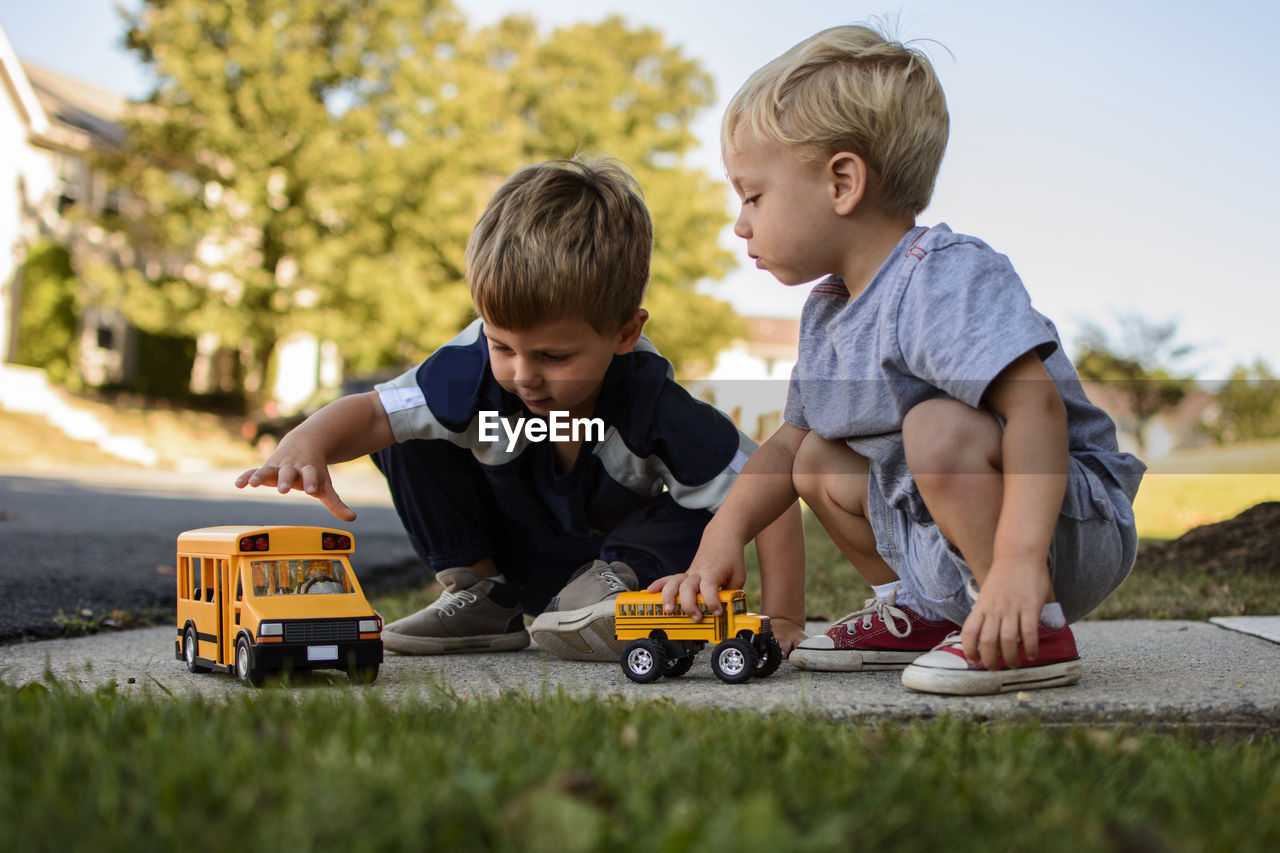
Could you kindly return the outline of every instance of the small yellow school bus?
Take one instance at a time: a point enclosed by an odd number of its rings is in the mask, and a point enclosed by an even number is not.
[[[177,637],[174,654],[194,673],[214,670],[232,673],[247,685],[260,686],[266,672],[324,668],[343,669],[354,684],[374,682],[383,658],[382,620],[365,598],[348,560],[355,546],[349,533],[324,528],[284,526],[220,526],[184,531],[177,538]]]
[[[678,677],[689,670],[698,651],[708,643],[715,643],[711,661],[714,674],[726,683],[742,683],[753,677],[766,677],[776,671],[782,660],[781,649],[772,631],[769,617],[748,612],[743,590],[721,590],[718,595],[723,609],[719,616],[713,616],[700,594],[697,599],[703,618],[696,622],[677,604],[674,613],[664,613],[661,593],[623,592],[615,600],[615,637],[625,643],[620,662],[627,677],[639,683],[650,683],[661,677]]]

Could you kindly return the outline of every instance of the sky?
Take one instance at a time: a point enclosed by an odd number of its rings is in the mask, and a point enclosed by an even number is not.
[[[721,177],[717,130],[723,106],[750,72],[817,30],[844,23],[887,21],[903,40],[919,39],[936,67],[948,97],[952,133],[932,204],[917,220],[977,236],[1011,258],[1037,307],[1056,324],[1070,352],[1085,322],[1118,331],[1114,318],[1126,313],[1178,324],[1178,340],[1196,348],[1179,366],[1205,379],[1225,378],[1232,366],[1262,359],[1280,373],[1280,272],[1267,258],[1279,244],[1280,55],[1272,41],[1280,26],[1280,4],[1262,0],[1222,0],[1213,4],[1175,0],[842,0],[794,0],[647,0],[643,3],[602,0],[456,0],[473,22],[486,25],[511,12],[528,13],[546,28],[618,13],[630,23],[655,28],[714,77],[719,101],[696,124],[702,146],[692,161]],[[145,96],[149,77],[120,45],[122,28],[112,0],[0,0],[0,21],[19,56],[122,95]],[[706,288],[746,314],[798,316],[807,287],[787,287],[746,264],[745,245],[727,230],[722,239],[739,260],[739,270]],[[726,187],[726,206],[736,215],[736,201]]]

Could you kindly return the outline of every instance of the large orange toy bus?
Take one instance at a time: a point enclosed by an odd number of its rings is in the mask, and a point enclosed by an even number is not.
[[[368,603],[348,562],[354,547],[350,533],[322,528],[282,526],[223,526],[184,531],[177,538],[177,637],[174,654],[194,673],[215,670],[234,674],[247,685],[260,686],[266,672],[326,668],[344,669],[353,683],[374,682],[383,658],[382,619]]]
[[[699,594],[697,600],[703,618],[696,622],[677,604],[673,613],[665,613],[661,593],[623,592],[615,598],[615,637],[626,644],[619,660],[626,676],[637,683],[650,683],[662,677],[679,677],[689,670],[698,651],[708,643],[714,643],[711,659],[713,673],[725,683],[742,683],[754,677],[766,677],[776,671],[782,659],[781,649],[772,632],[770,617],[748,612],[743,590],[721,590],[718,597],[722,606],[720,616],[714,616]]]

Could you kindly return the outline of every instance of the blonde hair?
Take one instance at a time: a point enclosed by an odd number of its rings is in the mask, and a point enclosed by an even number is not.
[[[648,281],[653,238],[651,219],[637,182],[620,162],[609,157],[583,160],[553,160],[519,169],[498,188],[473,231],[466,250],[466,273],[476,310],[487,320],[503,328],[522,329],[567,316],[580,316],[601,334],[611,334],[630,321],[641,304]]]
[[[798,146],[802,160],[824,160],[844,150],[860,155],[876,173],[875,197],[882,209],[915,216],[929,203],[949,134],[949,118],[942,86],[923,52],[888,39],[870,27],[860,25],[829,28],[803,41],[753,73],[731,101],[721,125],[721,148],[736,152],[735,135],[745,131],[761,141]]]

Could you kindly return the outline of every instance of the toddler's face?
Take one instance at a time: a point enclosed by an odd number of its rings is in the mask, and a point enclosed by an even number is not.
[[[836,259],[842,239],[835,230],[838,219],[833,209],[829,184],[822,166],[801,161],[790,146],[739,136],[737,150],[722,153],[730,180],[742,203],[733,233],[747,241],[747,252],[758,268],[767,270],[785,285],[801,284],[838,271]]]
[[[524,330],[505,329],[484,321],[484,332],[488,340],[492,372],[501,386],[509,392],[518,395],[532,414],[545,418],[551,411],[568,411],[573,418],[591,418],[604,376],[615,353],[627,351],[622,334],[606,335],[599,333],[582,317],[556,319]]]

